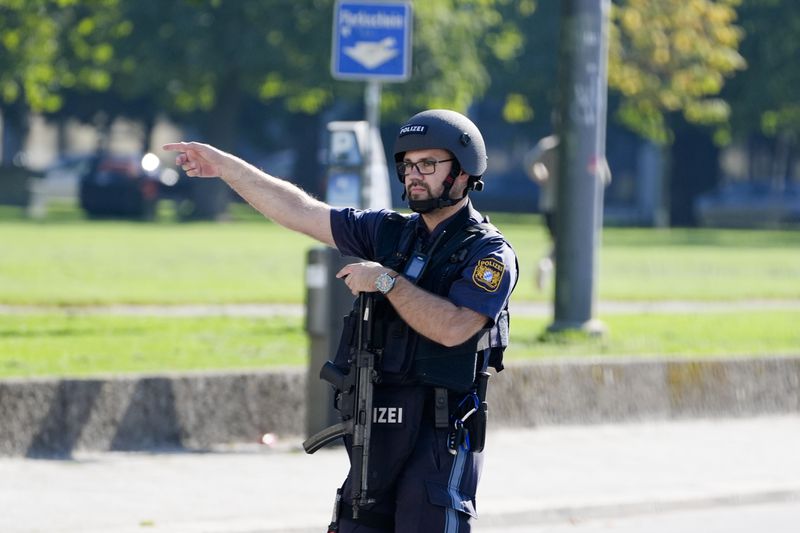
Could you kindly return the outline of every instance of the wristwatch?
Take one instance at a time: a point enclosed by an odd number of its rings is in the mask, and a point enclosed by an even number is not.
[[[375,281],[375,286],[378,291],[385,295],[389,293],[393,288],[395,284],[396,280],[396,276],[391,276],[388,272],[384,272],[377,277]]]

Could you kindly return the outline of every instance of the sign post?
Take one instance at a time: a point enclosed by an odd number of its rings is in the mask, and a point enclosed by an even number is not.
[[[342,80],[366,81],[365,105],[370,141],[366,147],[365,158],[366,162],[365,189],[372,190],[372,173],[375,166],[375,147],[371,141],[373,137],[379,138],[381,89],[381,82],[402,82],[410,78],[411,60],[412,10],[410,0],[337,0],[334,10],[331,71],[334,78]]]
[[[371,132],[379,132],[379,113],[381,97],[381,82],[402,82],[410,78],[411,60],[412,10],[410,1],[338,0],[334,11],[331,71],[334,78],[343,80],[366,81],[365,104],[367,119]],[[366,155],[368,167],[372,167],[372,148],[371,144]]]
[[[336,80],[367,81],[364,101],[370,132],[378,132],[380,125],[381,82],[395,82],[406,81],[411,75],[411,29],[413,20],[410,1],[338,0],[334,9],[333,24],[333,42],[331,58],[331,72]],[[368,169],[372,167],[372,153],[374,149],[370,144],[366,156]]]

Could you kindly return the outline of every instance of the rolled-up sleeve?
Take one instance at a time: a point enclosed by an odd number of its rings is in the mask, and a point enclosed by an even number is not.
[[[356,257],[366,260],[373,260],[375,253],[375,242],[379,223],[391,212],[386,210],[360,210],[351,208],[331,209],[330,218],[332,233],[336,247],[343,255]]]

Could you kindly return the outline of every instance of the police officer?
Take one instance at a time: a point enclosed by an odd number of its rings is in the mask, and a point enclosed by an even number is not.
[[[397,174],[413,214],[407,216],[386,210],[334,209],[292,185],[209,145],[182,142],[164,145],[165,150],[180,152],[175,161],[190,177],[220,177],[266,217],[364,261],[344,266],[337,274],[355,295],[363,292],[376,294],[374,347],[379,355],[380,381],[375,389],[368,489],[375,504],[358,510],[358,520],[353,520],[348,477],[341,490],[343,498],[337,525],[339,532],[469,532],[476,513],[475,495],[481,469],[486,413],[485,394],[489,366],[502,370],[502,353],[508,338],[508,301],[518,278],[516,256],[503,235],[473,208],[467,193],[482,190],[487,161],[484,139],[476,126],[465,116],[450,110],[428,110],[413,116],[400,130],[393,145]],[[335,363],[344,366],[354,346],[347,320]]]

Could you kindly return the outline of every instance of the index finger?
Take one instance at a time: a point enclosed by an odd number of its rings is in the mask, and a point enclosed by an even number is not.
[[[178,151],[183,152],[187,151],[189,147],[189,143],[183,142],[178,142],[176,143],[169,143],[162,145],[162,149],[166,151]]]
[[[336,273],[335,277],[338,278],[342,278],[346,277],[351,274],[350,270],[351,270],[350,265],[345,265],[340,271]]]

